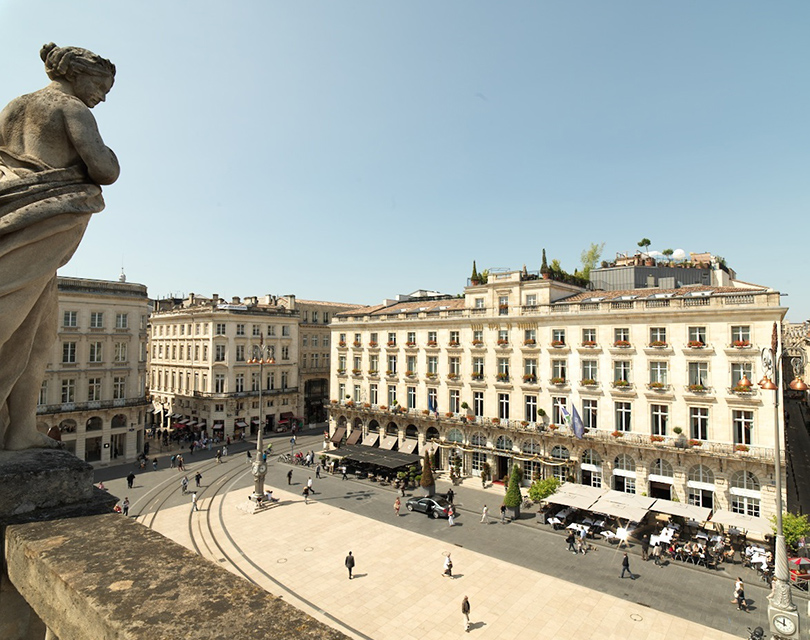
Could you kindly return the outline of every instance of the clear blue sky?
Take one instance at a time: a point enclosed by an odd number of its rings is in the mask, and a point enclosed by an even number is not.
[[[810,72],[810,1],[601,1],[364,1],[120,2],[0,0],[3,46],[0,103],[47,83],[38,52],[43,43],[84,46],[114,61],[119,73],[108,100],[94,109],[104,139],[121,160],[121,179],[105,190],[107,209],[93,218],[80,250],[60,274],[115,280],[123,262],[129,280],[146,284],[152,296],[191,292],[232,296],[293,293],[302,298],[367,303],[420,288],[460,293],[475,259],[479,267],[539,268],[542,248],[571,272],[579,265],[581,251],[592,242],[605,243],[604,257],[635,250],[641,237],[651,238],[653,250],[709,251],[724,256],[741,278],[782,290],[793,321],[810,318],[806,227],[810,198]]]

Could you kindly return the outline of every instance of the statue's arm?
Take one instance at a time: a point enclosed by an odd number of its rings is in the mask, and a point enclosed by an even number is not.
[[[64,114],[66,129],[72,143],[85,164],[90,178],[99,185],[108,185],[116,181],[120,173],[120,167],[114,152],[105,145],[99,133],[96,121],[89,109],[82,104],[72,102],[66,106]]]

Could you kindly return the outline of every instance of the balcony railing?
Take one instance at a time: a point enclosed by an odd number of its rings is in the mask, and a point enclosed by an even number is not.
[[[75,411],[88,411],[124,407],[148,405],[151,402],[145,397],[118,399],[111,400],[65,403],[42,405],[37,406],[37,415],[61,413]]]

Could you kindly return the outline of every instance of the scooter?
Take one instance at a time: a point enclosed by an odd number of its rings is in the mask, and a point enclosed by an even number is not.
[[[749,640],[764,640],[764,631],[762,627],[757,626],[754,629],[748,628],[749,636]]]

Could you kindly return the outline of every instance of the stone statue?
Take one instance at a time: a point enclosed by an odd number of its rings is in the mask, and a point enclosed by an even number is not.
[[[114,83],[115,67],[110,61],[78,47],[58,47],[52,43],[42,47],[40,54],[51,83],[41,90],[14,99],[0,113],[0,449],[19,450],[35,447],[56,446],[55,442],[36,429],[36,406],[48,359],[57,335],[57,303],[56,270],[67,263],[79,245],[91,215],[105,208],[99,185],[113,184],[121,172],[116,156],[103,142],[90,109],[104,100]]]

